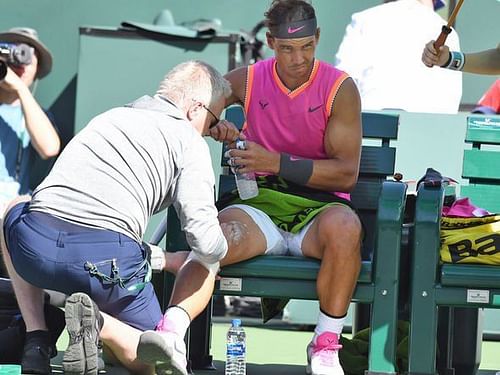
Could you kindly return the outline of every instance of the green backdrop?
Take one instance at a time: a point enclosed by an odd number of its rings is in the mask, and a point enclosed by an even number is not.
[[[132,47],[128,58],[125,40],[112,42],[104,38],[80,37],[79,28],[83,26],[117,28],[123,20],[151,23],[160,10],[167,8],[171,10],[177,23],[203,18],[220,18],[224,29],[249,31],[263,18],[263,14],[270,4],[270,0],[146,0],[2,0],[0,11],[0,31],[15,26],[31,26],[38,30],[41,38],[54,55],[53,73],[39,83],[35,94],[43,106],[50,108],[56,117],[64,144],[73,136],[75,128],[80,129],[88,119],[111,106],[133,99],[140,92],[153,92],[161,75],[175,62],[196,56],[189,52],[183,53],[177,49],[173,56],[159,54],[165,60],[165,69],[159,64],[146,63],[143,70],[127,71],[127,65],[135,66],[142,60],[147,61],[146,57],[135,54]],[[494,47],[499,43],[500,25],[497,19],[500,12],[500,0],[466,0],[458,17],[456,26],[461,38],[461,43],[463,51],[474,51]],[[322,32],[317,54],[320,59],[332,62],[352,13],[380,4],[382,0],[313,0]],[[409,178],[417,178],[426,166],[435,165],[432,161],[438,160],[442,164],[442,149],[435,147],[425,153],[426,163],[418,163],[410,156],[419,145],[412,144],[398,152],[398,167]],[[475,103],[496,77],[464,74],[463,103]],[[403,139],[419,139],[424,135],[422,121],[425,117],[406,114],[402,122],[401,135]],[[225,50],[212,46],[198,52],[198,57],[214,63],[224,72],[224,62],[227,58]],[[459,132],[444,138],[448,151],[462,148],[460,142],[456,145],[451,139],[462,140],[463,122],[462,118],[455,129]],[[459,172],[460,165],[452,158],[447,158],[449,165],[438,165],[441,169],[455,177]],[[425,124],[442,123],[437,129],[448,131],[454,128],[444,125],[458,120],[443,118],[426,119]],[[78,81],[78,105],[76,111],[77,73],[80,69],[83,75]],[[145,48],[150,53],[156,47],[152,43]]]
[[[224,28],[250,30],[262,17],[271,0],[149,0],[145,1],[125,0],[2,0],[0,11],[0,29],[5,29],[15,26],[32,26],[38,30],[42,39],[54,54],[54,72],[38,85],[36,95],[42,104],[52,109],[62,129],[64,142],[72,136],[75,106],[75,77],[78,67],[79,33],[78,28],[83,25],[91,25],[116,27],[123,21],[151,22],[161,9],[170,8],[177,23],[200,18],[220,18]],[[466,0],[457,20],[457,29],[460,34],[463,51],[472,51],[497,46],[500,31],[500,24],[497,20],[500,13],[500,2],[496,0]],[[318,51],[319,58],[332,62],[336,51],[352,13],[381,3],[381,0],[313,0],[322,30],[322,38]],[[463,103],[475,103],[495,78],[464,74]],[[106,66],[123,63],[119,61],[102,61],[100,63]]]

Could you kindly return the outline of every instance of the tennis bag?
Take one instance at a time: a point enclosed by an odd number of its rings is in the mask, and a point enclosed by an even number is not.
[[[440,254],[442,262],[447,263],[468,263],[494,265],[500,265],[500,215],[495,214],[481,217],[441,217],[441,243]]]

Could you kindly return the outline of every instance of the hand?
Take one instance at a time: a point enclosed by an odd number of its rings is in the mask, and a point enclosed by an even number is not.
[[[235,144],[231,143],[228,147],[232,148],[227,152],[230,159],[229,163],[235,166],[239,166],[241,167],[237,170],[242,173],[259,171],[257,172],[265,172],[275,174],[279,173],[280,154],[268,151],[259,144],[246,140],[246,150],[241,150],[235,149]],[[243,136],[239,139],[245,138]]]
[[[433,40],[427,43],[423,51],[422,56],[422,61],[427,67],[431,67],[435,65],[441,66],[445,64],[449,58],[449,47],[445,45],[441,46],[437,52],[434,46],[435,41]]]
[[[26,85],[20,77],[8,66],[7,67],[7,73],[3,80],[0,80],[0,89],[13,93],[19,93],[22,89],[26,89],[27,87]]]
[[[209,135],[214,139],[221,142],[233,142],[240,136],[240,132],[237,127],[233,123],[226,120],[221,120],[213,127],[209,131]]]

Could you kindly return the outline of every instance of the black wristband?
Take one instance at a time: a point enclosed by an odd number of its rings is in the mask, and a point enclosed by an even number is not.
[[[308,182],[313,172],[313,160],[309,159],[302,159],[292,160],[290,155],[285,153],[281,153],[280,160],[280,167],[278,175],[289,181],[296,183],[300,185],[306,185]]]
[[[445,68],[449,65],[452,59],[452,54],[453,53],[449,52],[449,57],[447,61],[442,65],[439,67]]]

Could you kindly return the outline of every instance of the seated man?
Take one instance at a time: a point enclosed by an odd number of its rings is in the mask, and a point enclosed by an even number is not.
[[[362,226],[349,201],[349,192],[356,184],[359,168],[361,145],[361,118],[359,94],[353,81],[345,73],[313,57],[319,36],[314,9],[308,2],[301,0],[275,0],[266,14],[268,27],[267,44],[275,51],[275,57],[229,72],[226,77],[231,82],[232,94],[226,101],[226,106],[237,103],[244,106],[247,121],[241,136],[247,141],[247,150],[229,150],[233,165],[240,165],[242,172],[259,172],[259,196],[243,201],[234,197],[219,215],[220,222],[226,224],[225,234],[229,244],[228,254],[221,260],[221,265],[231,264],[263,254],[286,254],[321,259],[317,285],[321,311],[314,335],[307,349],[308,363],[307,371],[311,374],[344,374],[338,359],[339,340],[350,301],[356,284],[361,262],[360,250]],[[186,309],[183,317],[167,311],[163,322],[167,332],[148,332],[143,335],[139,348],[145,357],[149,350],[151,361],[161,362],[165,356],[175,364],[182,356],[173,343],[172,335],[180,345],[189,321],[203,310],[213,291],[213,283],[201,273],[177,276],[172,302]],[[226,140],[226,125],[220,124],[210,131],[213,138]],[[195,295],[192,284],[198,287]]]
[[[214,179],[208,146],[202,138],[220,114],[230,93],[229,83],[213,68],[204,62],[190,61],[177,66],[166,75],[154,97],[144,96],[126,106],[112,109],[94,118],[66,147],[48,176],[37,188],[29,201],[19,199],[11,203],[4,218],[2,241],[6,245],[5,260],[27,328],[27,336],[22,363],[24,373],[50,373],[48,333],[43,314],[42,287],[71,294],[66,303],[66,322],[70,340],[63,359],[63,368],[66,373],[97,374],[97,344],[99,337],[116,358],[132,372],[151,373],[153,368],[138,360],[136,353],[140,335],[144,330],[167,327],[151,283],[146,247],[141,241],[148,222],[152,215],[173,204],[179,215],[191,249],[191,257],[180,270],[181,275],[207,274],[212,281],[220,260],[227,252],[228,245],[218,221],[214,200]],[[235,140],[239,132],[234,127],[228,127],[225,140]],[[183,306],[169,308],[170,314],[184,314]],[[175,272],[180,266],[169,262],[165,269]],[[188,283],[196,289],[196,283]],[[185,252],[180,258],[184,262]]]

